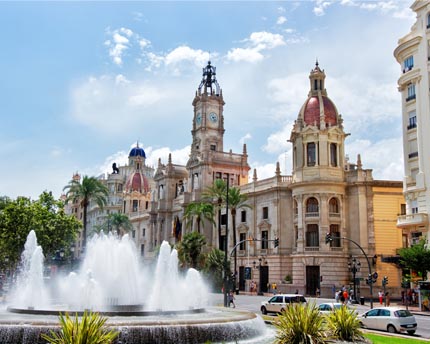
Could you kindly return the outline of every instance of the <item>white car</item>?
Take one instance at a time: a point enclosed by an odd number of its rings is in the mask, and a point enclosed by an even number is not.
[[[323,303],[319,305],[317,307],[320,313],[325,314],[327,314],[331,312],[336,309],[340,309],[342,306],[346,306],[342,303]]]
[[[391,333],[406,332],[411,335],[415,333],[417,328],[417,323],[415,318],[409,310],[397,307],[379,307],[367,311],[358,317],[362,327],[367,328],[387,331]]]
[[[303,295],[297,294],[279,294],[272,297],[267,301],[261,302],[261,310],[262,314],[273,313],[280,313],[284,311],[289,304],[294,303],[305,303],[306,301]]]

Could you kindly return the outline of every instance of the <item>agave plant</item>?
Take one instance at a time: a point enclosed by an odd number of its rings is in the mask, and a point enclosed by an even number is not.
[[[333,339],[338,340],[353,342],[360,341],[364,340],[360,327],[360,323],[356,311],[348,309],[345,305],[337,309],[336,309],[328,315],[326,319],[327,323],[327,329],[330,335]]]
[[[64,317],[61,313],[59,317],[60,325],[60,333],[50,331],[50,335],[42,334],[42,338],[46,340],[51,344],[110,344],[118,336],[119,332],[106,328],[105,325],[107,318],[102,317],[97,313],[93,313],[85,311],[80,322],[77,313],[73,319],[66,313]]]
[[[325,330],[324,317],[318,310],[314,303],[308,304],[294,304],[288,305],[286,309],[279,316],[275,324],[277,332],[276,335],[275,344],[318,344],[326,343],[327,337]]]

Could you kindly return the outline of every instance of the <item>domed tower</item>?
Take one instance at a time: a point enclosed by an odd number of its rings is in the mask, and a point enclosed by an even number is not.
[[[344,158],[344,140],[347,135],[343,130],[343,121],[334,104],[328,96],[324,84],[326,76],[324,70],[320,69],[317,61],[315,67],[309,74],[310,84],[310,89],[308,96],[299,113],[291,134],[290,141],[293,145],[293,178],[294,182],[310,181],[318,179],[339,180],[343,180],[344,176],[343,172]]]
[[[132,148],[130,152],[128,157],[129,161],[129,166],[133,167],[133,169],[137,170],[141,170],[145,164],[146,155],[144,149],[140,147],[138,142],[136,145],[137,146]]]

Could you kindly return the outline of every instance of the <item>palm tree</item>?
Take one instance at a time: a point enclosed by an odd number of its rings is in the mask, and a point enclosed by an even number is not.
[[[198,234],[200,232],[200,224],[203,220],[207,220],[212,223],[214,223],[213,216],[214,218],[214,208],[212,204],[204,202],[194,202],[188,204],[185,209],[184,215],[184,219],[188,227],[192,225],[195,216],[197,223]]]
[[[133,226],[130,220],[127,215],[120,213],[113,213],[109,214],[107,219],[103,226],[109,232],[111,228],[115,230],[116,230],[117,235],[119,236],[121,232],[121,228],[126,233],[132,230]]]
[[[215,179],[213,186],[208,187],[202,194],[203,198],[215,203],[217,205],[218,215],[218,237],[219,245],[218,247],[220,250],[223,245],[221,231],[221,212],[222,206],[225,202],[227,187],[225,181],[221,179]]]
[[[202,248],[206,243],[205,237],[201,234],[197,232],[191,232],[184,235],[181,242],[179,246],[179,250],[181,251],[180,256],[185,259],[186,263],[190,264],[192,268],[197,268],[199,259],[201,255]]]
[[[224,264],[225,256],[226,252],[222,251],[218,249],[214,248],[213,250],[208,253],[206,259],[205,264],[205,268],[204,270],[206,274],[208,279],[212,282],[212,289],[217,292],[222,289],[223,283]],[[227,270],[228,274],[230,273],[230,269]],[[228,261],[228,267],[230,264]]]
[[[81,181],[76,179],[72,179],[69,184],[64,187],[63,190],[67,190],[66,195],[66,203],[69,201],[75,202],[76,201],[80,201],[80,204],[83,209],[83,251],[86,247],[87,227],[87,210],[91,200],[95,201],[98,206],[102,209],[107,204],[107,200],[109,193],[108,188],[99,180],[95,177],[84,176]]]
[[[246,195],[240,193],[240,189],[236,187],[229,188],[228,198],[228,202],[231,216],[232,216],[233,241],[233,248],[237,244],[236,221],[236,214],[238,209],[245,208],[253,208],[248,204],[246,203],[248,199]],[[237,251],[235,248],[234,253],[234,275],[236,281],[237,265]]]

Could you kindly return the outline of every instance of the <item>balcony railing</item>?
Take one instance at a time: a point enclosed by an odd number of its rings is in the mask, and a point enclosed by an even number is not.
[[[410,158],[418,157],[418,152],[411,152],[413,153],[409,153],[408,156]]]
[[[417,127],[417,124],[416,123],[412,123],[408,125],[407,128],[409,130]]]
[[[426,225],[428,222],[428,215],[424,213],[415,213],[417,214],[400,215],[397,219],[397,227],[400,228],[405,228],[420,225]]]
[[[305,212],[305,217],[319,217],[319,212],[307,212],[306,214]]]
[[[412,94],[414,95],[411,95],[406,98],[406,102],[408,102],[408,101],[416,99],[416,94]]]

